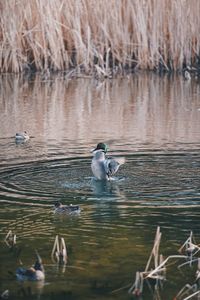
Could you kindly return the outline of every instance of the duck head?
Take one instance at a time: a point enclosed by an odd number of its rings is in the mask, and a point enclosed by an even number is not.
[[[93,152],[99,150],[101,150],[105,153],[107,153],[108,149],[108,146],[104,143],[100,142],[102,143],[98,143],[96,147],[93,151]]]
[[[55,201],[54,207],[57,208],[61,207],[62,205],[62,203],[58,201],[56,203]]]

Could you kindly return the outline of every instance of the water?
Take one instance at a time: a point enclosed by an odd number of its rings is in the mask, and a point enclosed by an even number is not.
[[[192,230],[198,243],[200,243],[200,177],[199,173],[200,161],[200,86],[198,82],[187,82],[179,77],[170,78],[141,74],[100,82],[90,79],[74,79],[69,81],[60,76],[56,76],[47,81],[42,81],[40,77],[26,79],[13,76],[1,77],[0,104],[0,214],[1,264],[0,293],[8,288],[12,299],[134,299],[127,291],[135,278],[136,271],[144,269],[152,247],[157,226],[161,227],[162,235],[160,252],[165,256],[175,254]],[[117,174],[115,180],[106,183],[93,180],[90,167],[91,157],[90,150],[100,141],[104,141],[109,145],[110,153],[115,156],[124,156],[126,161]],[[160,291],[160,299],[173,299],[180,289],[187,283],[193,284],[195,277],[196,265],[178,270],[176,264],[167,268],[167,280]],[[44,284],[31,282],[19,283],[15,277],[15,271],[21,262],[26,266],[31,266],[35,259],[34,249],[37,249],[43,259],[46,275]],[[51,252],[56,234],[64,237],[68,251],[68,263],[65,267],[52,263]],[[77,216],[62,216],[53,214],[53,203],[58,200],[65,204],[79,204],[82,212]],[[3,240],[10,229],[17,235],[17,250],[10,250]],[[26,130],[32,138],[28,142],[16,144],[14,137],[16,132]],[[142,300],[156,299],[145,284]],[[112,292],[123,287],[120,291]]]

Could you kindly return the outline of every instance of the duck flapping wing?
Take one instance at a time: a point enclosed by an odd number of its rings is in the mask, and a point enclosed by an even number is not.
[[[125,158],[123,157],[115,158],[109,157],[111,158],[107,158],[104,162],[104,165],[106,173],[108,176],[109,177],[114,175],[118,170],[120,165],[124,164],[125,162]]]

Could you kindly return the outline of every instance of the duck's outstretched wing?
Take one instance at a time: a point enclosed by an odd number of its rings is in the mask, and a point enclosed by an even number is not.
[[[108,176],[109,177],[113,176],[118,170],[120,165],[125,163],[125,158],[121,157],[119,158],[107,158],[105,161],[105,165],[104,163],[106,173]]]

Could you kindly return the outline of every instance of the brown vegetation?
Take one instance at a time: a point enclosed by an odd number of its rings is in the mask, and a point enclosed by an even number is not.
[[[87,73],[92,71],[101,72],[105,75],[109,75],[109,72],[117,67],[120,71],[127,68],[178,70],[187,65],[199,65],[200,56],[200,16],[200,0],[79,0],[0,0],[0,72],[20,72],[26,70],[64,70],[75,67]]]

